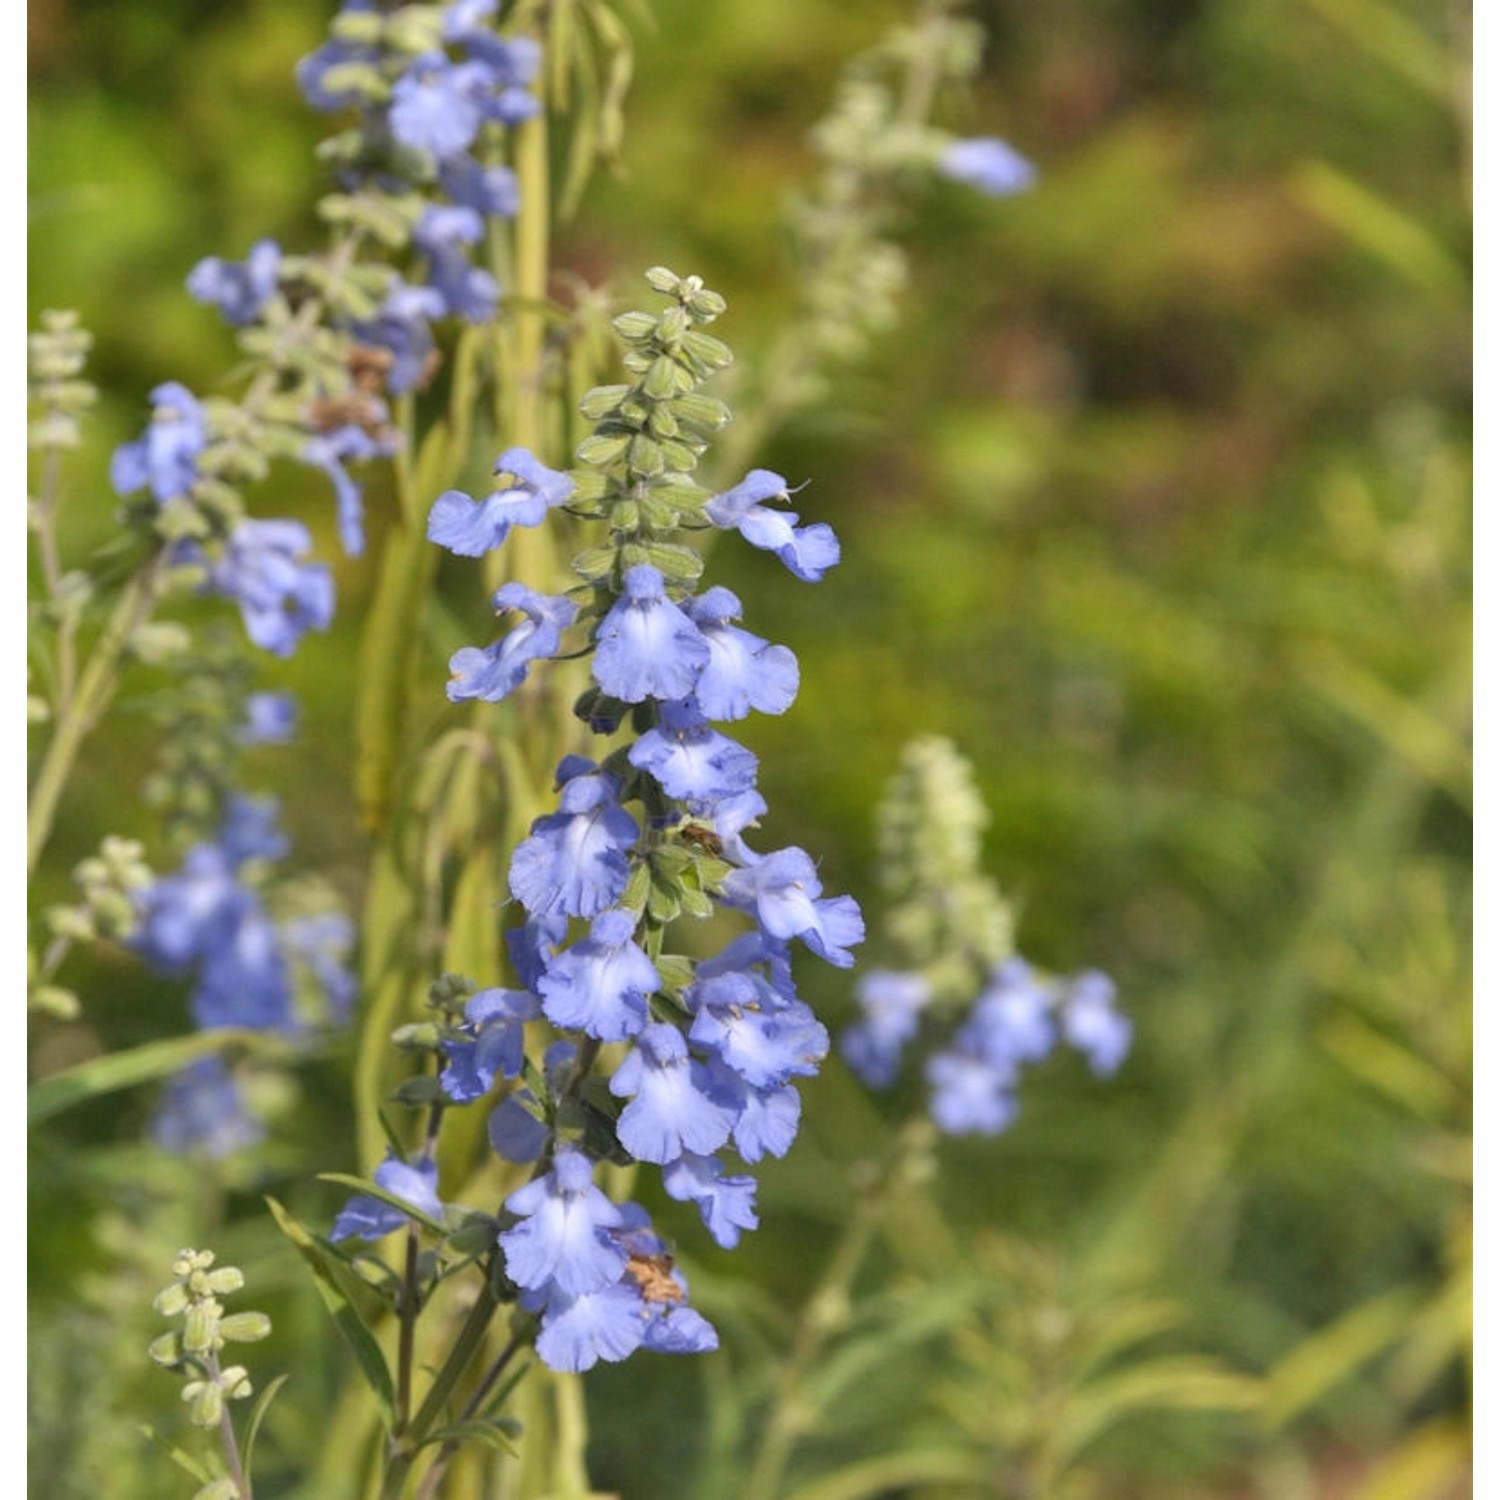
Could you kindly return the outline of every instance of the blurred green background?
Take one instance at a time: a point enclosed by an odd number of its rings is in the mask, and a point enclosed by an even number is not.
[[[880,960],[872,810],[906,737],[942,732],[971,759],[992,814],[986,862],[1018,907],[1021,948],[1046,968],[1108,970],[1137,1029],[1134,1054],[1107,1086],[1061,1058],[1028,1078],[1021,1121],[998,1142],[945,1147],[936,1208],[960,1242],[991,1246],[1025,1296],[995,1312],[998,1348],[1039,1308],[1165,1289],[1180,1316],[1157,1344],[1266,1381],[1263,1408],[1230,1414],[1189,1398],[1129,1399],[1083,1449],[1074,1481],[1100,1496],[1450,1497],[1465,1494],[1468,1392],[1470,650],[1468,7],[1429,0],[997,0],[972,8],[989,35],[980,87],[946,122],[961,134],[1001,134],[1039,164],[1037,190],[1004,204],[934,183],[899,225],[914,271],[900,326],[753,461],[810,484],[799,505],[840,533],[844,562],[815,590],[728,546],[713,569],[747,600],[749,625],[795,647],[804,676],[796,709],[749,732],[772,813],[764,839],[822,852],[825,885],[858,896],[873,922],[865,960]],[[210,390],[232,360],[230,333],[181,289],[201,255],[239,257],[258,236],[315,244],[319,119],[301,105],[290,69],[322,36],[327,7],[289,0],[31,0],[30,308],[75,307],[98,339],[91,371],[106,393],[72,477],[75,546],[109,534],[108,450],[139,428],[149,388],[165,378]],[[596,180],[558,244],[559,265],[632,295],[647,264],[697,272],[730,300],[721,332],[752,370],[793,300],[780,211],[814,166],[805,141],[843,62],[909,13],[892,2],[654,0],[633,22],[638,61],[619,172]],[[147,1103],[129,1096],[54,1123],[33,1155],[33,1474],[46,1495],[154,1495],[136,1423],[172,1394],[134,1349],[101,1349],[101,1319],[151,1320],[120,1305],[138,1237],[198,1239],[177,1164],[141,1162],[133,1147]],[[733,1255],[683,1251],[695,1284],[733,1310],[738,1278],[757,1279],[792,1317],[851,1197],[839,1174],[913,1099],[869,1101],[830,1063],[793,1156],[763,1173],[763,1231]],[[301,857],[354,897],[363,852],[345,779],[346,661],[367,577],[340,560],[341,620],[275,676],[304,695],[306,732],[296,751],[262,751],[260,785],[280,791]],[[693,1362],[635,1361],[589,1378],[595,1482],[628,1497],[734,1494],[690,1486],[715,1396]],[[939,1377],[1007,1401],[1006,1375],[937,1340],[830,1407],[825,1433],[795,1460],[807,1472],[954,1424],[916,1396]],[[288,1284],[266,1369],[295,1359],[305,1393],[272,1433],[291,1459],[318,1439],[316,1396],[338,1357],[312,1351],[317,1314],[257,1216],[260,1181],[216,1201],[240,1261]],[[119,963],[87,1022],[40,1039],[53,1061],[177,1030],[183,1001]],[[119,790],[149,766],[149,726],[128,721],[87,773],[43,886],[120,819]],[[336,1064],[304,1084],[302,1139],[278,1138],[269,1186],[350,1163]],[[304,514],[334,556],[323,484],[296,472],[250,500],[262,514]],[[832,1022],[852,1013],[848,975],[808,972],[807,995]],[[965,1440],[1000,1455],[1027,1441],[980,1413]],[[991,1492],[895,1485],[891,1496]],[[1040,1400],[1031,1366],[1014,1400]]]

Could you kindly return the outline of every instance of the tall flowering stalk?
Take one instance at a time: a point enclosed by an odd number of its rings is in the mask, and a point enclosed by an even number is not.
[[[728,409],[699,389],[731,356],[705,329],[725,306],[701,281],[655,267],[646,280],[667,302],[660,313],[629,312],[616,319],[631,382],[593,389],[581,405],[596,424],[572,472],[553,471],[519,448],[497,458],[498,487],[482,498],[447,490],[431,506],[428,537],[461,557],[479,558],[562,509],[602,534],[574,557],[575,586],[552,596],[513,580],[496,591],[495,608],[519,621],[491,645],[463,647],[451,659],[450,700],[505,701],[546,661],[586,653],[592,680],[574,705],[579,721],[605,742],[596,758],[567,754],[556,768],[557,808],[536,818],[509,860],[508,888],[520,919],[505,935],[516,985],[436,989],[434,1022],[398,1033],[399,1045],[435,1059],[407,1096],[430,1109],[430,1125],[415,1156],[392,1156],[337,1219],[332,1240],[378,1240],[403,1224],[402,1204],[447,1233],[446,1211],[471,1236],[486,1218],[445,1208],[437,1196],[437,1129],[451,1107],[489,1099],[488,1141],[503,1160],[531,1167],[529,1180],[504,1196],[485,1258],[491,1306],[512,1302],[526,1316],[498,1360],[528,1341],[551,1369],[575,1373],[642,1349],[683,1353],[715,1347],[714,1329],[686,1303],[687,1286],[641,1206],[609,1198],[595,1182],[602,1163],[656,1165],[668,1196],[694,1204],[712,1240],[728,1249],[757,1224],[754,1177],[724,1159],[731,1149],[746,1166],[790,1149],[801,1112],[796,1080],[815,1074],[830,1045],[827,1030],[795,992],[793,940],[845,968],[865,929],[852,898],[824,895],[811,856],[796,846],[759,854],[745,837],[766,806],[756,788],[757,758],[715,725],[790,708],[799,682],[794,654],[741,627],[742,604],[726,588],[701,586],[704,562],[687,540],[714,528],[734,529],[810,582],[839,558],[832,530],[785,509],[786,481],[763,470],[718,495],[696,484],[692,474]],[[743,930],[700,958],[682,922],[734,916]],[[420,1412],[409,1426],[398,1416],[397,1476],[427,1433]],[[403,1306],[422,1305],[434,1289],[408,1279]]]

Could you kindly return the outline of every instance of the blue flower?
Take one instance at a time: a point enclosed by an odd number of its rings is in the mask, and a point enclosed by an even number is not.
[[[424,1157],[410,1165],[391,1152],[372,1175],[376,1185],[427,1216],[440,1220],[444,1217],[444,1206],[437,1196],[438,1172],[436,1163]],[[382,1200],[360,1193],[350,1198],[335,1221],[328,1237],[334,1241],[350,1238],[376,1241],[408,1224],[410,1216]]]
[[[450,701],[477,699],[493,702],[501,701],[522,683],[532,662],[549,657],[558,651],[562,633],[575,619],[578,607],[564,596],[542,596],[517,581],[502,586],[493,599],[497,612],[509,609],[520,610],[527,619],[489,648],[464,647],[453,655],[448,666],[453,678],[446,687]]]
[[[294,1026],[292,981],[274,924],[258,899],[247,894],[247,899],[237,907],[235,922],[226,939],[218,940],[203,956],[198,983],[189,1002],[195,1024],[202,1028],[238,1027],[266,1031],[288,1030]]]
[[[647,1026],[610,1079],[609,1088],[617,1097],[631,1098],[618,1119],[617,1132],[621,1144],[638,1159],[664,1165],[688,1151],[708,1155],[727,1142],[734,1124],[736,1110],[703,1062],[689,1057],[686,1043],[677,1028],[662,1023]]]
[[[800,680],[796,658],[788,648],[770,643],[729,623],[742,617],[741,601],[728,589],[715,586],[700,597],[685,601],[683,607],[710,646],[710,657],[696,680],[694,694],[704,714],[711,720],[742,719],[753,710],[775,714],[783,713],[794,700]]]
[[[1003,1068],[1007,1063],[1036,1062],[1048,1056],[1056,1043],[1057,1031],[1051,1016],[1052,998],[1048,988],[1036,979],[1028,963],[1018,957],[998,966],[976,1002],[960,1034],[961,1045]]]
[[[190,491],[197,478],[197,462],[207,443],[207,432],[201,406],[187,389],[174,381],[157,386],[151,393],[154,414],[142,438],[118,447],[111,458],[110,475],[113,488],[122,496],[148,485],[158,502],[165,503]]]
[[[535,993],[540,979],[545,972],[554,952],[565,940],[569,923],[565,914],[557,913],[547,917],[530,919],[521,926],[508,931],[505,938],[507,950],[516,973],[525,987]]]
[[[770,854],[752,865],[730,872],[723,882],[723,896],[730,904],[753,912],[767,934],[784,941],[797,936],[816,954],[839,967],[852,967],[854,960],[847,946],[862,941],[865,927],[857,904],[848,896],[820,899],[822,887],[811,859],[801,848],[792,847]]]
[[[217,844],[198,844],[189,849],[177,874],[156,880],[135,896],[141,920],[131,943],[151,966],[168,974],[180,972],[212,948],[227,942],[246,904],[254,898],[236,882],[234,865]]]
[[[1119,1067],[1129,1049],[1133,1031],[1132,1022],[1114,1009],[1116,991],[1113,982],[1102,972],[1091,970],[1079,974],[1066,989],[1062,1004],[1063,1031],[1070,1045],[1085,1055],[1093,1072],[1100,1077],[1112,1075]]]
[[[731,1250],[738,1244],[741,1229],[757,1229],[759,1221],[754,1202],[756,1184],[754,1178],[747,1175],[726,1176],[717,1157],[687,1153],[663,1168],[663,1184],[668,1195],[678,1201],[691,1201],[696,1205],[705,1226],[717,1244]]]
[[[224,1060],[216,1054],[199,1058],[168,1078],[150,1124],[150,1138],[163,1149],[176,1155],[200,1154],[216,1160],[259,1144],[265,1137],[265,1127],[248,1112],[238,1083]]]
[[[295,75],[304,97],[312,108],[329,112],[362,102],[363,96],[358,90],[331,88],[326,85],[327,75],[351,63],[368,65],[378,63],[381,55],[377,49],[366,44],[355,44],[334,36],[312,53],[302,58],[296,66]],[[376,10],[374,0],[347,0],[338,14],[370,14]]]
[[[197,300],[216,306],[228,322],[236,326],[244,326],[254,322],[265,304],[276,291],[282,253],[275,239],[262,239],[254,245],[243,263],[228,262],[218,257],[208,257],[198,263],[187,278],[186,289]]]
[[[387,389],[395,395],[403,394],[421,385],[428,376],[436,353],[430,322],[443,315],[446,308],[441,294],[433,287],[411,286],[398,276],[391,279],[383,302],[375,318],[355,325],[352,331],[360,341],[386,349],[393,355],[393,363],[386,376]]]
[[[699,710],[695,699],[662,703],[658,725],[644,734],[628,750],[629,763],[653,776],[668,796],[683,802],[693,813],[705,813],[720,801],[753,790],[758,760],[750,751],[712,728]]]
[[[827,1032],[809,1007],[799,1001],[788,1002],[766,981],[744,971],[724,973],[697,981],[684,995],[693,1016],[688,1040],[716,1054],[728,1069],[753,1088],[781,1085],[794,1076],[812,1076],[826,1055],[829,1041]]]
[[[687,1284],[672,1264],[664,1243],[652,1230],[647,1215],[637,1204],[621,1205],[622,1225],[610,1233],[627,1257],[620,1279],[602,1290],[571,1296],[553,1285],[523,1293],[522,1306],[541,1315],[541,1328],[535,1345],[539,1356],[551,1369],[579,1374],[599,1361],[620,1361],[640,1348],[666,1353],[706,1352],[717,1347],[717,1335],[710,1324],[686,1304]]]
[[[634,818],[619,805],[619,779],[594,769],[579,757],[570,757],[559,771],[563,784],[559,812],[535,819],[529,835],[513,852],[509,873],[510,890],[534,918],[555,915],[592,917],[620,900],[630,874],[626,851],[634,847],[640,832]]]
[[[819,581],[826,570],[839,562],[840,546],[831,528],[821,522],[804,528],[797,528],[798,513],[769,510],[760,501],[789,498],[785,478],[769,470],[753,469],[740,484],[711,498],[704,511],[710,521],[722,529],[736,529],[750,545],[775,553],[794,576],[809,582]]]
[[[937,1052],[926,1061],[926,1076],[931,1088],[929,1111],[940,1129],[951,1134],[998,1134],[1012,1122],[1017,1112],[1017,1105],[1011,1090],[1015,1081],[1013,1069],[997,1067],[987,1059],[962,1050]]]
[[[472,57],[485,66],[490,91],[484,103],[486,117],[507,125],[516,125],[536,115],[541,107],[540,102],[527,88],[539,72],[542,56],[541,47],[533,38],[521,36],[502,39],[489,30],[475,29],[464,35],[463,42]]]
[[[987,137],[955,141],[944,150],[938,160],[938,171],[946,177],[973,187],[991,197],[1009,197],[1030,188],[1037,179],[1036,167],[999,138]]]
[[[759,1089],[744,1085],[733,1133],[734,1146],[745,1162],[754,1163],[767,1156],[783,1157],[795,1139],[800,1123],[801,1099],[795,1087],[788,1083]]]
[[[440,163],[439,179],[442,190],[454,203],[486,215],[513,218],[520,209],[519,186],[515,175],[507,166],[484,166],[467,153],[456,153]]]
[[[470,206],[428,205],[415,228],[412,242],[428,261],[428,284],[440,293],[447,313],[473,323],[485,322],[492,316],[500,290],[491,272],[471,264],[466,248],[479,240],[484,232],[480,213]]]
[[[862,1019],[846,1029],[839,1039],[840,1051],[856,1074],[870,1087],[886,1087],[895,1080],[904,1046],[916,1033],[920,1013],[931,999],[930,986],[922,974],[874,970],[863,975],[856,983],[856,996],[864,1013]]]
[[[275,797],[253,797],[241,794],[231,794],[226,801],[223,820],[218,835],[218,843],[231,863],[237,866],[250,859],[278,860],[288,852],[289,841],[278,825],[279,805]]]
[[[473,61],[454,63],[439,51],[418,57],[392,87],[389,115],[390,132],[401,144],[429,151],[439,159],[470,148],[484,120],[483,93],[492,80],[488,69]]]
[[[624,577],[624,592],[601,621],[597,632],[593,674],[600,687],[623,703],[635,704],[649,699],[672,700],[688,697],[711,653],[707,642],[689,617],[667,598],[662,573],[648,563],[632,567]]]
[[[277,655],[290,656],[308,629],[326,629],[332,618],[334,602],[332,575],[324,564],[301,564],[297,560],[311,549],[311,539],[306,527],[293,520],[242,520],[230,534],[223,557],[211,566],[209,581],[215,591],[238,602],[249,637],[256,645]]]
[[[575,489],[575,482],[565,473],[547,468],[524,448],[510,448],[497,459],[494,473],[512,475],[514,484],[494,492],[479,503],[460,490],[447,490],[438,497],[429,514],[427,538],[460,556],[478,557],[501,545],[513,525],[534,526],[541,523],[550,508],[563,504]]]
[[[334,912],[295,918],[281,923],[279,931],[286,951],[304,965],[321,991],[331,1021],[339,1025],[348,1019],[358,994],[358,981],[346,962],[354,943],[354,927],[349,918],[341,913]]]
[[[638,1034],[648,1022],[648,997],[661,985],[661,978],[645,952],[632,941],[636,920],[634,913],[614,908],[597,915],[588,936],[556,955],[537,984],[547,1018],[559,1028],[579,1031],[604,1041],[621,1041]]]
[[[490,1092],[496,1077],[517,1078],[524,1067],[525,1023],[541,1014],[538,998],[527,990],[492,988],[476,992],[466,1004],[461,1038],[444,1041],[444,1050],[450,1061],[439,1078],[444,1092],[456,1103],[467,1103]]]
[[[348,557],[358,557],[363,553],[364,543],[362,494],[361,486],[342,467],[348,460],[365,460],[392,454],[396,447],[396,437],[375,437],[359,425],[348,423],[329,431],[315,433],[305,442],[300,455],[303,462],[319,469],[329,477],[335,487],[338,527],[341,543]]]
[[[550,1172],[518,1189],[504,1203],[521,1221],[498,1237],[509,1277],[521,1288],[543,1288],[551,1284],[570,1296],[598,1291],[617,1282],[625,1268],[626,1252],[604,1231],[621,1223],[621,1211],[593,1182],[593,1165],[583,1153],[567,1148],[557,1152]]]
[[[244,706],[244,716],[237,735],[239,742],[247,746],[289,743],[294,739],[299,716],[299,707],[295,696],[286,692],[257,692],[247,695]]]
[[[516,1163],[529,1163],[538,1160],[551,1134],[549,1127],[535,1112],[540,1106],[529,1089],[522,1088],[507,1096],[492,1112],[487,1123],[487,1133],[491,1146],[502,1159]]]

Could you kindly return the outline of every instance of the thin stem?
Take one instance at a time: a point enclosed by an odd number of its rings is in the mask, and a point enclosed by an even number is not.
[[[891,1190],[905,1178],[909,1163],[929,1147],[932,1126],[924,1117],[909,1122],[898,1134],[873,1186],[857,1196],[842,1234],[816,1288],[806,1302],[790,1348],[775,1379],[776,1396],[740,1500],[774,1500],[794,1448],[818,1415],[804,1399],[802,1384],[828,1341],[845,1323],[853,1285],[888,1205]]]
[[[496,1357],[462,1411],[460,1421],[467,1422],[475,1417],[509,1363],[520,1350],[528,1345],[530,1340],[517,1333]],[[415,1500],[433,1500],[440,1482],[450,1462],[460,1447],[460,1440],[450,1437],[442,1445],[431,1467],[424,1477],[416,1493]]]
[[[120,664],[133,633],[146,620],[157,599],[163,567],[163,553],[158,552],[138,571],[120,597],[82,675],[75,697],[56,721],[28,806],[28,875],[32,874],[50,837],[57,809],[82,745],[111,700],[117,684]]]
[[[417,1281],[419,1245],[416,1223],[408,1221],[406,1234],[404,1271],[398,1311],[399,1325],[396,1398],[392,1435],[393,1441],[399,1439],[405,1431],[410,1411],[412,1373],[414,1361],[416,1321],[422,1307]]]
[[[230,1478],[236,1486],[237,1500],[253,1500],[252,1490],[244,1469],[227,1400],[221,1406],[218,1429]],[[212,1381],[217,1382],[222,1374],[217,1354],[210,1353],[205,1360],[208,1376]]]

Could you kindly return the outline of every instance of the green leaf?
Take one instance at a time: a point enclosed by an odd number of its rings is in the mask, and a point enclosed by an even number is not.
[[[448,1425],[432,1432],[418,1447],[451,1440],[457,1443],[476,1441],[500,1453],[516,1456],[517,1451],[507,1432],[499,1424],[485,1421],[465,1421]]]
[[[1363,1302],[1300,1342],[1266,1374],[1266,1421],[1275,1428],[1294,1420],[1395,1341],[1415,1312],[1420,1298],[1412,1288],[1400,1288]]]
[[[139,1429],[145,1436],[162,1448],[177,1465],[201,1484],[211,1483],[215,1477],[201,1462],[193,1458],[171,1441],[148,1424],[142,1424]]]
[[[253,1462],[255,1445],[265,1416],[277,1393],[289,1378],[289,1374],[283,1373],[268,1383],[257,1398],[248,1418],[243,1444],[243,1465],[248,1486],[253,1477]]]
[[[386,1426],[394,1423],[394,1390],[385,1358],[377,1341],[344,1291],[333,1269],[335,1261],[331,1253],[273,1198],[266,1196],[265,1200],[279,1228],[292,1242],[311,1272],[319,1295],[353,1354],[364,1378],[375,1398]]]
[[[233,1046],[285,1056],[292,1055],[285,1042],[261,1032],[227,1027],[149,1043],[107,1054],[40,1079],[27,1090],[27,1126],[33,1126],[84,1101],[170,1075],[199,1058]]]

